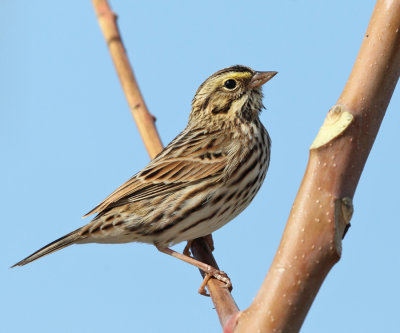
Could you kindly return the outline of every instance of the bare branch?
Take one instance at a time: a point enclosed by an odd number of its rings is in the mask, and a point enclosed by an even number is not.
[[[116,21],[116,16],[112,11],[106,0],[92,0],[98,19],[100,26],[106,41],[119,78],[133,116],[150,157],[153,158],[162,150],[162,144],[155,126],[154,118],[148,111],[136,81],[124,48]],[[224,325],[232,315],[238,311],[238,309],[229,291],[225,288],[225,284],[215,279],[210,279],[207,284],[207,287],[216,309],[222,325]],[[218,267],[207,243],[202,239],[196,239],[192,245],[192,251],[195,258],[213,266]]]
[[[341,256],[341,241],[348,227],[353,210],[352,198],[399,76],[400,68],[400,0],[378,0],[373,13],[359,53],[348,81],[336,105],[329,111],[326,119],[311,147],[308,165],[301,185],[293,206],[280,244],[274,260],[258,294],[249,308],[240,315],[234,332],[298,332],[311,305],[326,275]]]
[[[106,0],[92,0],[98,20],[110,52],[113,61],[130,109],[136,123],[142,139],[151,158],[154,158],[162,149],[162,144],[155,125],[155,118],[149,112],[147,108],[138,86],[123,45],[117,24],[117,17],[112,11]]]
[[[226,328],[225,327],[227,323],[239,310],[231,295],[230,291],[226,288],[223,282],[214,279],[206,285],[208,289],[216,310],[222,327]],[[191,247],[192,252],[194,257],[199,260],[208,264],[218,269],[219,268],[214,258],[211,254],[211,250],[207,242],[202,238],[198,238],[193,241]],[[204,272],[200,271],[203,277],[205,276]]]

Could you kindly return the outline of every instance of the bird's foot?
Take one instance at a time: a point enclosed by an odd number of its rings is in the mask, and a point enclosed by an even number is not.
[[[208,282],[211,278],[214,278],[224,283],[225,283],[224,289],[225,288],[229,289],[229,291],[232,291],[232,284],[230,279],[225,272],[216,269],[211,267],[211,271],[204,273],[206,274],[200,287],[198,291],[199,293],[200,294],[206,296],[210,296],[207,292],[205,288]]]

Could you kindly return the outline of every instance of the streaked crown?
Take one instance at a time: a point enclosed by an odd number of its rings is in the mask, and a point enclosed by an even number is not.
[[[259,113],[263,107],[262,100],[263,95],[260,87],[278,73],[276,72],[257,72],[248,67],[237,65],[220,70],[212,75],[200,85],[194,97],[192,104],[192,111],[190,117],[190,122],[197,121],[210,121],[213,123],[237,122],[238,120],[246,122],[251,122],[258,118]]]

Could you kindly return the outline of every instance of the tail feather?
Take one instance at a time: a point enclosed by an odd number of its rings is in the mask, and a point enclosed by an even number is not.
[[[50,243],[40,249],[29,256],[10,267],[11,268],[18,266],[22,266],[27,264],[40,258],[51,253],[59,250],[73,244],[82,237],[80,233],[81,228],[80,228]]]

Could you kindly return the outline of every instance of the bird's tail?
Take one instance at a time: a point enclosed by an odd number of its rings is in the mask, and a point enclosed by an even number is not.
[[[82,230],[80,228],[54,241],[43,247],[29,256],[10,267],[11,268],[18,266],[23,266],[46,255],[59,250],[75,243],[82,238],[80,231]]]

